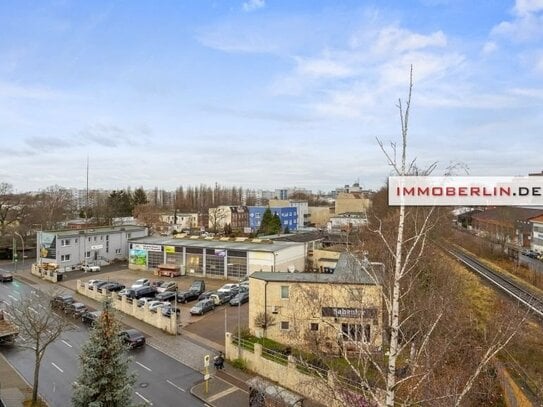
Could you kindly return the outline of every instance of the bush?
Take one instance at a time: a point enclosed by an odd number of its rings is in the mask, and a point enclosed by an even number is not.
[[[242,371],[246,372],[248,369],[246,360],[241,358],[237,358],[233,360],[230,363],[233,367]]]

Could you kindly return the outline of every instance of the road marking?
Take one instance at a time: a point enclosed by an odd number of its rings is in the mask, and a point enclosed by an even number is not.
[[[18,299],[13,296],[8,294],[8,297],[15,301],[18,301]]]
[[[166,380],[167,382],[168,383],[177,389],[183,392],[185,392],[185,389],[182,388],[177,385],[169,380]]]
[[[73,346],[64,340],[61,340],[61,342],[62,342],[67,346],[71,348],[73,347]]]
[[[60,367],[55,364],[56,363],[51,362],[52,365],[58,370],[62,373],[63,373],[63,371]]]
[[[151,406],[154,404],[149,400],[147,399],[138,392],[136,390],[135,394],[139,397],[145,402],[149,405]]]
[[[29,310],[36,314],[38,313],[34,308],[30,307],[28,307]]]
[[[153,371],[148,367],[144,365],[137,361],[135,363],[147,370],[151,372]]]
[[[9,316],[10,318],[12,315],[6,311],[4,311],[4,314]]]
[[[238,390],[238,388],[234,386],[233,386],[229,388],[212,396],[206,399],[208,400],[205,401],[212,402],[227,395],[232,393]]]

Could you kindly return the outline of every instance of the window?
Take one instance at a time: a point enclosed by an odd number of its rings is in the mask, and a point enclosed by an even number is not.
[[[91,237],[88,237],[88,242],[92,241],[91,240]]]
[[[131,233],[128,233],[127,236],[128,239],[131,238]]]
[[[109,239],[109,235],[106,235],[106,241],[110,240]]]
[[[281,330],[289,330],[289,321],[281,321],[280,326]]]
[[[356,341],[369,342],[371,333],[371,325],[367,324],[363,326],[360,324],[354,324],[342,323],[341,328],[344,340],[349,341]]]
[[[281,299],[288,299],[289,297],[289,286],[281,286]]]
[[[69,246],[70,244],[70,239],[65,239],[61,240],[61,246]]]
[[[319,327],[319,324],[317,323],[310,323],[310,330],[313,331],[318,331]]]
[[[115,252],[116,254],[120,254],[121,253],[121,249],[116,249]]]
[[[66,262],[70,260],[70,254],[64,254],[66,255],[61,255],[61,262]]]
[[[91,253],[92,252],[88,251],[86,252],[86,256],[84,257],[89,258],[91,257]]]
[[[94,241],[97,241],[97,236],[94,236]]]
[[[78,239],[75,239],[74,243],[77,244],[78,243]]]
[[[103,236],[100,236],[100,240],[102,241],[103,240]]]

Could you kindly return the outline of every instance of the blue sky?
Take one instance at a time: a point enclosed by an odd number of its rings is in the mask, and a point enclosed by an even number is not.
[[[543,102],[543,0],[492,1],[444,0],[397,1],[384,2],[259,0],[219,1],[13,1],[0,2],[0,181],[12,183],[18,190],[33,190],[56,184],[71,187],[84,187],[86,156],[90,155],[92,188],[121,188],[129,185],[172,189],[181,184],[215,183],[267,188],[294,186],[326,190],[358,180],[367,187],[379,188],[391,171],[375,140],[398,141],[400,133],[396,102],[406,96],[410,64],[414,65],[414,90],[410,131],[410,155],[422,166],[438,160],[441,172],[453,161],[465,164],[472,175],[519,175],[542,170]]]

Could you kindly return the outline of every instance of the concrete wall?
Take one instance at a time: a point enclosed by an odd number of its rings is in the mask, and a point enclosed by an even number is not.
[[[331,216],[331,212],[329,207],[308,207],[309,215],[309,222],[313,224],[317,227],[322,227],[326,226]]]
[[[50,281],[55,283],[58,281],[57,274],[55,271],[41,269],[38,264],[32,264],[31,270],[31,274],[32,274],[41,278],[45,280]]]
[[[137,307],[136,300],[131,302],[124,296],[119,297],[116,293],[112,293],[111,296],[113,307],[128,315],[132,316],[164,331],[170,334],[175,334],[175,330],[178,324],[177,315],[172,314],[170,318],[163,315],[159,309],[156,313],[149,311],[147,303],[144,307]],[[107,294],[103,294],[97,290],[92,290],[88,289],[88,284],[78,280],[77,283],[77,292],[88,297],[100,302],[104,301],[108,296]]]
[[[289,356],[287,366],[262,357],[262,345],[255,343],[253,352],[243,348],[238,348],[231,334],[227,332],[225,340],[225,355],[228,360],[241,359],[245,360],[248,369],[269,379],[276,382],[281,386],[289,389],[307,398],[318,402],[328,407],[343,407],[346,405],[341,401],[336,399],[332,390],[334,387],[334,381],[333,376],[322,372],[323,377],[315,377],[303,373],[296,368],[295,358]]]

